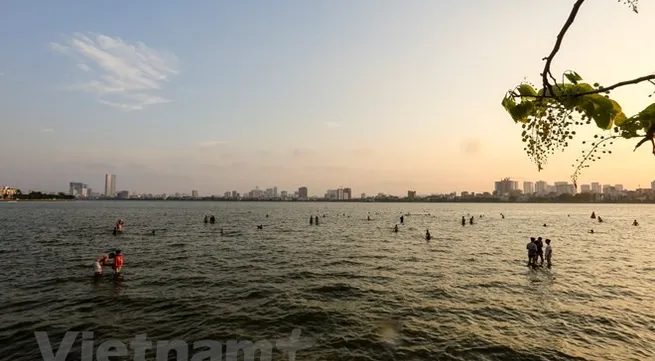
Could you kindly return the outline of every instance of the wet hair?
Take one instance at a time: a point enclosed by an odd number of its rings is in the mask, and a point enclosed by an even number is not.
[[[532,241],[535,241],[535,237],[530,237],[531,242]]]
[[[116,250],[115,253],[117,255],[122,255],[122,251],[120,250]]]
[[[550,244],[551,240],[549,239],[547,239],[545,240],[546,244]]]
[[[542,240],[542,237],[538,237],[538,240]]]

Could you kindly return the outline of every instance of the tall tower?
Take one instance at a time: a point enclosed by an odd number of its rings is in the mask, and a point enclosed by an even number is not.
[[[110,174],[105,174],[105,188],[104,195],[107,197],[111,197],[115,196],[116,192],[116,175]]]
[[[105,182],[104,195],[106,196],[110,196],[111,194],[111,174],[105,174]]]

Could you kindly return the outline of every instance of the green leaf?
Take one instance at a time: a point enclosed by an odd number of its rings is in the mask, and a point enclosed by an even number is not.
[[[645,121],[647,122],[651,122],[655,121],[655,102],[647,107],[638,114],[639,119],[643,122]]]
[[[574,84],[576,84],[583,79],[582,78],[577,72],[572,71],[564,74],[569,81]]]
[[[516,103],[514,99],[510,96],[505,96],[502,101],[501,103],[504,108],[507,112],[511,114],[512,109],[516,106]]]
[[[582,97],[581,106],[586,115],[594,120],[599,128],[607,130],[612,127],[614,119],[618,114],[615,109],[615,103],[618,107],[618,103],[614,102],[610,99],[598,94],[590,94]],[[620,105],[619,107],[619,113],[620,111]]]
[[[525,100],[520,103],[514,106],[509,112],[515,122],[526,123],[530,114],[534,108],[534,103]]]
[[[521,84],[517,89],[520,95],[522,96],[529,97],[533,97],[537,96],[537,92],[536,91],[531,85],[527,84]]]

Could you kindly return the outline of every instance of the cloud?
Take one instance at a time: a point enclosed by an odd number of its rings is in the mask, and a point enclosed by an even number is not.
[[[202,141],[197,143],[197,146],[201,148],[209,148],[217,146],[222,144],[226,144],[228,142],[221,140],[212,140],[210,141]]]
[[[93,70],[87,65],[83,63],[78,63],[77,66],[80,69],[85,72],[89,72]]]
[[[69,89],[97,94],[99,103],[127,110],[139,110],[150,105],[165,103],[169,101],[155,94],[162,89],[171,76],[179,74],[177,67],[178,59],[174,54],[155,50],[140,42],[133,44],[128,43],[120,38],[99,34],[90,33],[86,34],[76,33],[72,36],[68,37],[61,43],[51,42],[50,47],[55,51],[65,55],[75,61],[77,68],[89,77],[86,82],[72,85]]]
[[[46,133],[54,133],[54,130],[50,128],[43,128],[42,127],[41,132]]]
[[[334,122],[324,122],[323,125],[329,128],[338,128],[342,126],[338,123]]]

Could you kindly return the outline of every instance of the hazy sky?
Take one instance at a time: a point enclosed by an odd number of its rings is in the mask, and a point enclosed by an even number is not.
[[[0,182],[26,189],[67,190],[69,181],[81,181],[100,191],[107,171],[117,175],[118,188],[138,192],[188,192],[195,188],[203,194],[271,187],[292,190],[307,184],[310,194],[323,194],[326,188],[349,185],[355,193],[403,193],[412,188],[420,193],[491,190],[494,180],[507,176],[520,180],[568,181],[582,138],[567,152],[555,156],[540,175],[523,151],[519,128],[499,105],[505,92],[526,78],[535,81],[574,0],[495,0],[443,1],[434,0],[226,1],[210,0],[48,1],[5,1],[0,12]],[[638,16],[616,0],[590,0],[585,3],[554,64],[554,73],[574,68],[585,78],[605,85],[655,71],[655,49],[650,38],[655,32],[655,3],[643,1]],[[647,146],[633,154],[634,140],[614,145],[614,154],[587,170],[580,183],[595,182],[647,187],[655,177],[655,159]],[[653,86],[645,85],[614,93],[630,116],[648,104]]]

